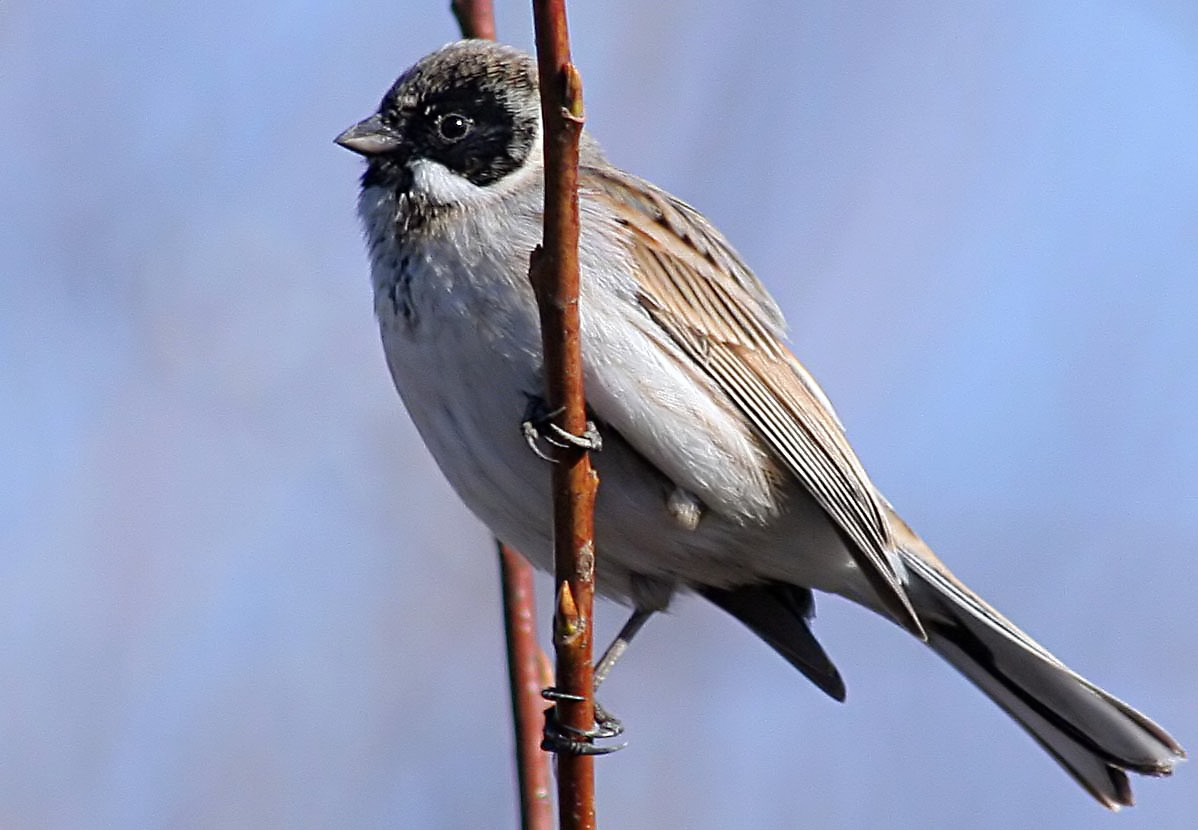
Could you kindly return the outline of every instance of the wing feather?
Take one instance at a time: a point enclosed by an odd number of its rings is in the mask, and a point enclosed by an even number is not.
[[[608,198],[621,224],[630,231],[642,306],[653,320],[702,368],[747,418],[777,458],[810,493],[846,536],[855,561],[893,617],[921,638],[925,635],[900,582],[897,547],[880,498],[848,442],[824,393],[783,343],[783,316],[762,285],[714,227],[695,210],[644,181],[611,169],[583,168],[582,183]]]

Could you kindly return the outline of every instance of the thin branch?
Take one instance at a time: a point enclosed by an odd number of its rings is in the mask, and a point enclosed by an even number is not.
[[[463,37],[496,40],[496,28],[494,18],[492,0],[451,0],[451,10],[461,30]]]
[[[581,78],[571,62],[564,0],[533,0],[544,136],[545,185],[544,244],[532,253],[530,276],[538,301],[544,351],[547,397],[551,410],[563,409],[559,426],[577,436],[587,431],[580,342],[578,246],[578,151],[583,121]],[[553,475],[556,603],[554,621],[557,690],[578,697],[578,701],[564,700],[557,703],[560,724],[583,733],[594,726],[592,653],[594,566],[593,511],[597,480],[584,450],[564,447],[555,453]],[[593,756],[560,752],[557,765],[560,827],[564,830],[592,830],[595,826]]]
[[[548,660],[537,642],[532,567],[521,554],[497,541],[503,600],[504,617],[521,823],[522,830],[551,830],[553,822],[548,755],[540,747],[545,702],[540,692],[553,681],[546,669]],[[492,0],[451,0],[451,8],[464,37],[493,40],[496,36]]]
[[[548,755],[540,749],[545,702],[540,692],[553,681],[545,676],[547,661],[537,642],[532,568],[522,555],[500,543],[499,551],[510,686],[513,715],[522,830],[549,830],[554,826]]]

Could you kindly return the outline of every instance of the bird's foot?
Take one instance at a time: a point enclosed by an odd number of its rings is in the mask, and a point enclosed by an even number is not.
[[[543,440],[550,445],[563,449],[571,448],[594,452],[602,450],[602,438],[594,422],[588,420],[583,435],[575,435],[557,425],[553,419],[563,412],[563,408],[549,411],[543,397],[526,393],[528,401],[521,424],[521,431],[526,442],[533,452],[546,461],[557,461],[542,450],[537,442]]]
[[[558,717],[556,702],[561,701],[579,702],[585,699],[580,696],[562,692],[554,688],[542,690],[542,695],[546,700],[554,701],[555,705],[546,709],[541,749],[549,752],[579,755],[606,755],[624,748],[627,744],[596,746],[593,741],[614,738],[623,733],[623,727],[620,721],[596,702],[593,703],[595,727],[584,730],[562,723]]]

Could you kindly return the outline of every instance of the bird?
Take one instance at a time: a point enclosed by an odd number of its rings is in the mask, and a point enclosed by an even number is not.
[[[696,593],[742,622],[832,699],[845,700],[844,680],[811,629],[815,591],[842,596],[901,626],[928,645],[1008,714],[1098,802],[1111,810],[1134,803],[1127,773],[1168,776],[1186,753],[1169,733],[1138,711],[1074,672],[958,580],[906,523],[869,478],[827,396],[788,346],[783,314],[762,283],[717,228],[696,209],[652,184],[611,164],[586,130],[582,133],[579,165],[580,318],[586,406],[603,445],[592,457],[600,482],[595,509],[597,591],[633,609],[609,656],[619,656],[643,623],[680,593]],[[535,297],[528,279],[529,253],[541,242],[544,193],[543,129],[535,59],[513,46],[465,39],[434,50],[400,75],[373,114],[339,134],[335,142],[366,159],[357,205],[369,257],[374,305],[389,373],[420,436],[457,495],[497,538],[521,551],[541,569],[552,570],[550,466],[527,446],[540,436],[557,442],[543,410],[543,358]],[[612,663],[606,657],[595,671],[601,680]]]

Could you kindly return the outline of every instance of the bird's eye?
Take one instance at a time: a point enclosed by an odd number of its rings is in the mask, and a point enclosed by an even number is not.
[[[439,116],[436,120],[436,129],[441,138],[450,142],[455,142],[460,140],[470,133],[473,127],[473,121],[457,112]]]

